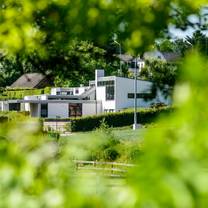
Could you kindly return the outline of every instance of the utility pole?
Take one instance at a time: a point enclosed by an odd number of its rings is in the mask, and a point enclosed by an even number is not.
[[[138,75],[137,70],[137,56],[135,59],[135,71],[134,86],[134,119],[133,130],[136,130],[138,128],[137,119],[137,73]]]

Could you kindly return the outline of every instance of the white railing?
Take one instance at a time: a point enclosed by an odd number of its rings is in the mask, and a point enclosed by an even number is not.
[[[111,177],[125,177],[129,169],[136,166],[133,164],[122,163],[112,162],[104,162],[92,161],[88,161],[74,160],[76,168],[77,171],[81,171],[93,173],[100,173],[103,175]]]

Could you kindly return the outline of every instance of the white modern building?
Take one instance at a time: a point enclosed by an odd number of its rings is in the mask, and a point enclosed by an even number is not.
[[[128,108],[134,107],[134,79],[112,76],[104,76],[104,70],[95,70],[95,80],[89,82],[89,86],[83,86],[72,88],[51,88],[51,95],[39,95],[27,96],[20,100],[16,100],[0,101],[0,110],[5,111],[9,110],[24,111],[29,111],[32,117],[64,118],[80,116],[85,115],[92,115],[110,112],[117,112],[122,110]],[[138,107],[147,107],[155,103],[163,103],[167,105],[171,103],[171,98],[165,98],[158,89],[153,95],[152,91],[152,87],[153,83],[148,81],[141,80],[137,80],[137,99]]]

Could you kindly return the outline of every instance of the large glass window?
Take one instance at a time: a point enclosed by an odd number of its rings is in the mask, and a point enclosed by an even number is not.
[[[136,95],[137,99],[141,98],[139,99],[151,99],[155,98],[154,94],[152,93],[137,93],[137,97]],[[134,97],[134,93],[128,93],[128,98],[130,99],[134,99],[135,95]]]
[[[109,80],[107,81],[98,81],[98,84],[96,85],[101,86],[114,85],[114,80]]]
[[[48,117],[48,104],[41,104],[41,117],[45,118]]]
[[[106,86],[106,100],[114,100],[114,93],[115,95],[114,89],[114,85],[110,85]]]

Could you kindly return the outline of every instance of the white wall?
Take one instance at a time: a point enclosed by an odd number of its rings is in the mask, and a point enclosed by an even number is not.
[[[26,96],[25,95],[24,100],[47,100],[47,95],[43,94],[44,95],[38,95]]]
[[[67,92],[73,92],[73,95],[77,95],[76,96],[80,95],[86,91],[86,90],[90,88],[87,86],[88,87],[83,86],[83,87],[81,86],[79,87],[63,88],[52,88],[51,91],[51,95],[57,95],[58,92],[62,94],[59,95],[64,95],[64,92],[66,96],[67,94]],[[76,92],[77,91],[79,92]]]
[[[82,106],[82,114],[83,116],[88,115],[96,115],[96,104],[97,106],[97,114],[103,113],[102,112],[102,103],[98,102],[96,103],[98,104],[94,103],[83,103]]]
[[[113,110],[115,111],[116,109],[115,100],[106,100],[106,90],[105,86],[99,86],[98,88],[97,86],[96,96],[98,101],[102,101],[102,112],[106,111]]]
[[[134,99],[132,98],[128,98],[128,93],[134,93],[134,79],[129,79],[118,77],[116,79],[116,109],[117,111],[121,109],[127,108],[134,107]],[[152,83],[147,81],[137,80],[137,93],[148,92],[150,93],[151,91]],[[148,107],[152,102],[152,100],[148,101],[148,102],[143,99],[137,99],[137,103],[138,107]]]
[[[68,108],[69,105],[66,103],[48,103],[48,117],[51,118],[56,118],[56,116],[58,116],[62,118],[68,118],[69,114],[69,108],[68,110],[69,106]]]
[[[4,111],[4,105],[3,107],[4,103],[2,100],[0,103],[0,111]]]
[[[25,103],[25,111],[30,111],[30,104],[29,103]]]
[[[73,88],[73,95],[77,95],[77,96],[82,94],[83,93],[84,93],[87,88],[88,87],[75,87],[77,88]],[[76,90],[78,90],[78,93],[76,93]]]
[[[2,111],[9,111],[9,105],[7,101],[2,101]]]

